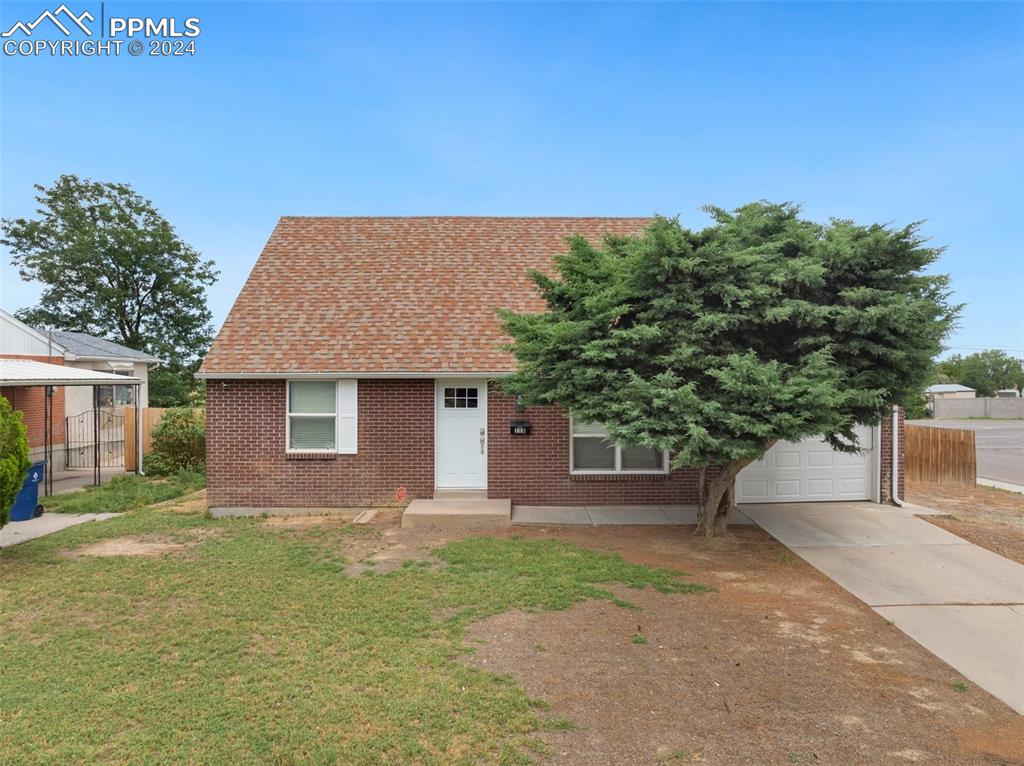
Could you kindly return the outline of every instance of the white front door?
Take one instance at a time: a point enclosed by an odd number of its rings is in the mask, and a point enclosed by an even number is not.
[[[438,489],[485,489],[487,485],[487,382],[483,380],[436,380],[435,484]]]
[[[872,498],[874,453],[873,429],[859,426],[857,431],[862,454],[837,453],[824,439],[811,438],[796,442],[777,442],[762,459],[741,470],[736,479],[736,500],[740,503],[765,503],[856,500],[867,500]]]

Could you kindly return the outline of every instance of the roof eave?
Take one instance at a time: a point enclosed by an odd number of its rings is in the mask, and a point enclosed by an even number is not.
[[[117,385],[140,385],[144,382],[139,378],[124,376],[120,376],[118,381],[87,379],[50,379],[46,378],[24,379],[0,379],[0,386],[9,388],[42,386],[65,387],[73,387]]]
[[[92,356],[94,355],[84,356],[80,355],[75,357],[72,361],[107,362],[124,362],[143,363],[149,365],[163,364],[163,360],[155,358],[143,358],[120,356]]]
[[[424,370],[420,371],[391,371],[379,372],[357,371],[300,371],[226,372],[196,372],[195,378],[209,380],[279,379],[284,380],[303,380],[351,378],[360,379],[412,379],[435,378],[457,379],[480,378],[500,378],[512,374],[511,370],[493,371],[459,371],[443,370],[439,371]]]
[[[28,325],[9,312],[0,309],[0,318],[1,318],[13,324],[38,340],[46,343],[52,347],[54,351],[58,351],[62,356],[71,353],[68,349],[53,338],[48,335],[43,333]]]

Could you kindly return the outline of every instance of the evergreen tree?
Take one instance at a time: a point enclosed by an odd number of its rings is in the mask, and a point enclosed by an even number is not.
[[[698,529],[707,536],[726,527],[736,474],[777,442],[822,435],[838,450],[857,451],[856,425],[877,424],[887,408],[920,391],[960,307],[948,304],[948,277],[923,273],[942,251],[925,246],[916,224],[901,228],[833,220],[827,226],[803,219],[795,205],[758,202],[732,212],[708,207],[714,224],[698,232],[683,228],[677,220],[657,217],[641,238],[609,237],[598,247],[576,237],[556,262],[557,275],[531,274],[548,308],[537,314],[500,311],[519,369],[503,383],[530,403],[560,405],[578,420],[603,424],[615,442],[671,450],[673,466],[700,467],[701,505]]]
[[[21,412],[13,410],[8,400],[0,395],[0,528],[7,524],[11,507],[26,478],[26,472],[31,465],[26,433]]]

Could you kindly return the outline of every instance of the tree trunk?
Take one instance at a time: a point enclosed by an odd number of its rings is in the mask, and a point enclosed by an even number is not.
[[[696,533],[709,537],[727,530],[730,515],[735,505],[735,478],[742,469],[754,461],[753,458],[727,462],[719,467],[719,472],[709,484],[706,479],[707,467],[700,467],[698,475],[698,489],[701,502],[698,514]],[[774,445],[775,439],[766,443],[765,452]]]
[[[699,479],[698,484],[701,489],[701,503],[698,513],[697,533],[709,537],[726,530],[734,494],[732,490],[736,474],[750,461],[732,461],[720,467],[718,473],[711,482]],[[701,468],[702,474],[707,469]]]
[[[718,512],[715,518],[715,526],[714,533],[717,534],[727,531],[731,513],[735,508],[735,477],[727,488],[719,505]]]

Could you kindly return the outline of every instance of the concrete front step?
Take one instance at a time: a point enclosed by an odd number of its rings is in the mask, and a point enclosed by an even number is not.
[[[411,528],[460,529],[476,529],[499,528],[511,526],[511,499],[414,499],[402,514],[401,526]]]

